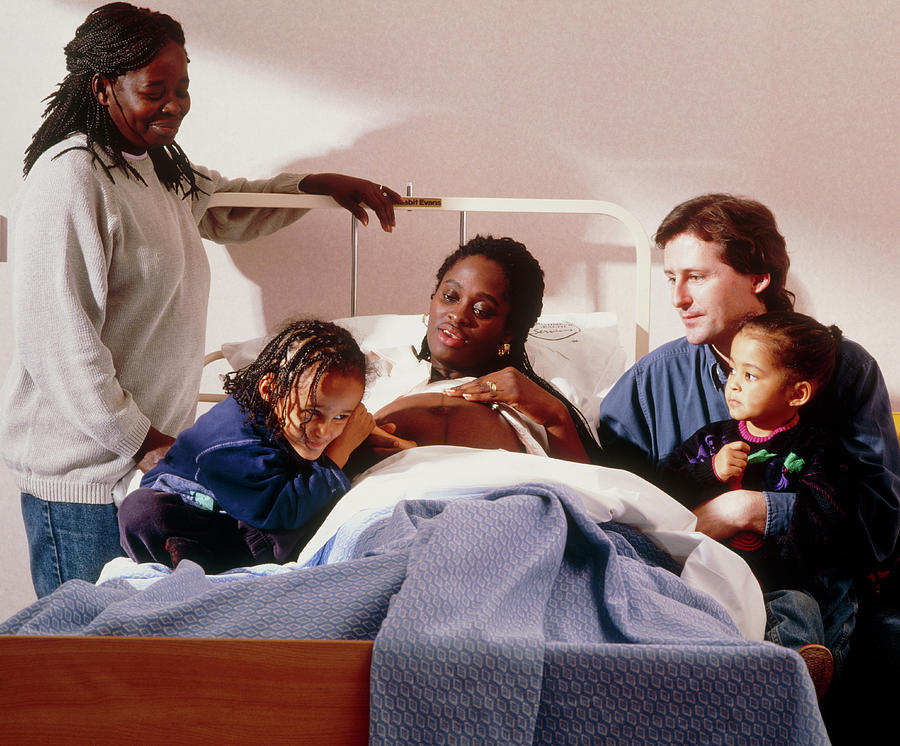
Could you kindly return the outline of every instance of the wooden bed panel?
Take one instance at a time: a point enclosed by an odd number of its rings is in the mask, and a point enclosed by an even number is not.
[[[273,742],[329,744],[366,744],[368,733],[369,676],[372,642],[338,641],[68,637],[31,637],[0,637],[0,739],[5,743],[120,743],[153,742],[236,743]]]

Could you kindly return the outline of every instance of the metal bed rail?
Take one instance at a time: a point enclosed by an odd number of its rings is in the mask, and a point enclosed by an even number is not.
[[[581,200],[407,196],[398,208],[409,211],[450,211],[459,213],[459,239],[461,244],[467,240],[466,223],[469,212],[575,214],[609,216],[621,222],[628,230],[636,250],[635,315],[635,360],[649,352],[651,254],[649,237],[636,217],[624,208],[614,203],[597,200]],[[343,209],[329,196],[297,194],[219,192],[212,196],[208,207],[266,207],[270,208]],[[350,316],[357,316],[358,258],[358,220],[351,215],[351,259]]]

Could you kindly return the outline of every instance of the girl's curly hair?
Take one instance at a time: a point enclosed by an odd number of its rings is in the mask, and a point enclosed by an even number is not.
[[[311,397],[310,408],[314,409],[320,381],[326,373],[335,372],[354,377],[365,383],[367,378],[367,359],[349,331],[333,323],[314,319],[291,321],[269,339],[259,356],[250,364],[239,370],[226,375],[223,385],[224,390],[236,400],[247,414],[248,422],[259,418],[274,438],[283,432],[283,424],[279,415],[277,403],[288,399],[294,391],[300,378],[308,372],[312,372],[313,378],[309,388]],[[268,397],[261,396],[259,384],[265,377],[271,377]]]

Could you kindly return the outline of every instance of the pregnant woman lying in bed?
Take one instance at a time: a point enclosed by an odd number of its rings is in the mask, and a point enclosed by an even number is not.
[[[391,377],[399,375],[417,383],[411,389],[376,412],[377,423],[393,423],[396,435],[423,445],[447,444],[538,453],[573,461],[587,462],[596,445],[579,411],[532,369],[524,343],[542,308],[544,285],[543,270],[524,245],[509,238],[477,236],[446,258],[437,273],[437,283],[427,317],[427,332],[420,349],[395,350],[378,361]]]

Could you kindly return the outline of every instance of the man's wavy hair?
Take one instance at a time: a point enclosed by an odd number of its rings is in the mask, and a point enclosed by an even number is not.
[[[712,193],[693,198],[678,205],[664,218],[654,237],[657,248],[664,249],[667,243],[681,234],[690,234],[701,240],[715,243],[722,247],[722,260],[741,274],[770,274],[770,283],[758,296],[768,311],[793,311],[794,294],[785,288],[790,263],[784,238],[779,232],[774,215],[766,206],[757,201],[722,193]]]

